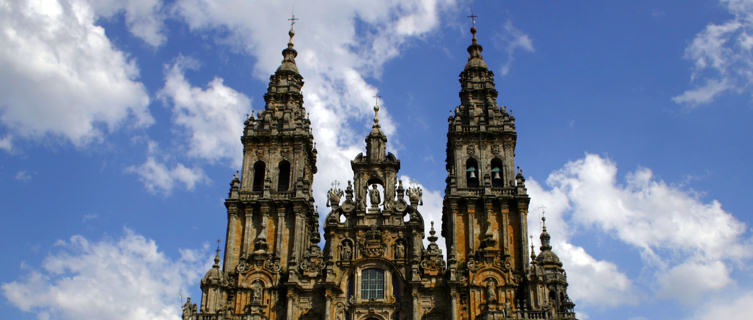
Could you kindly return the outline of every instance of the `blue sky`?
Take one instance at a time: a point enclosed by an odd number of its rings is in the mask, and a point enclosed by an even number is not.
[[[531,198],[530,232],[538,236],[541,212],[545,211],[554,247],[567,268],[572,296],[581,319],[742,319],[753,302],[751,168],[753,56],[753,1],[476,1],[442,0],[406,1],[236,1],[178,0],[172,1],[0,0],[0,178],[3,261],[0,265],[0,312],[10,319],[177,319],[181,296],[200,297],[198,280],[209,267],[217,238],[224,240],[226,218],[223,202],[233,172],[239,169],[241,128],[244,115],[262,109],[268,77],[280,63],[293,8],[300,19],[296,25],[297,64],[304,79],[305,106],[310,113],[320,158],[314,187],[321,216],[325,217],[324,194],[335,179],[343,184],[350,176],[348,161],[362,151],[373,113],[374,94],[382,96],[380,118],[392,151],[401,159],[403,180],[424,187],[424,219],[439,220],[444,179],[444,153],[448,111],[459,104],[457,78],[467,58],[471,5],[478,16],[478,35],[485,60],[495,73],[500,104],[512,110],[518,122],[517,164],[524,169]]]

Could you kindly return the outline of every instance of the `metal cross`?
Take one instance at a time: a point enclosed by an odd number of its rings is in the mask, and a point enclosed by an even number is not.
[[[378,105],[378,102],[381,97],[382,96],[376,95],[372,97],[376,98],[375,99],[375,105],[379,106]]]
[[[472,8],[471,10],[471,15],[470,15],[466,17],[471,18],[473,25],[474,27],[476,24],[476,18],[477,18],[479,17],[474,14]]]
[[[294,25],[299,19],[295,17],[294,13],[292,13],[291,16],[292,17],[287,20],[289,20],[291,25],[291,29],[292,29]]]

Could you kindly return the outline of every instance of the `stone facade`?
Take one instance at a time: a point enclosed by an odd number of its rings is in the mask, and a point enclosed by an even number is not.
[[[183,319],[202,320],[303,319],[350,320],[446,319],[458,320],[487,319],[575,319],[574,305],[567,296],[566,276],[558,257],[551,251],[550,238],[544,227],[540,236],[540,254],[529,251],[527,219],[529,200],[522,171],[515,166],[514,153],[516,140],[515,119],[504,107],[498,107],[493,75],[482,58],[474,27],[468,62],[460,75],[461,103],[449,117],[446,166],[447,176],[441,228],[448,250],[446,260],[438,245],[434,222],[430,222],[429,245],[423,246],[425,223],[419,209],[422,204],[422,189],[405,186],[397,179],[401,161],[386,150],[387,137],[380,129],[377,105],[371,131],[366,138],[366,153],[359,154],[351,162],[353,178],[344,189],[334,185],[327,195],[329,212],[324,220],[324,249],[320,248],[319,216],[314,203],[312,184],[317,154],[301,91],[303,79],[296,68],[292,29],[281,65],[271,77],[265,100],[265,110],[247,119],[241,140],[244,146],[243,169],[232,178],[226,204],[228,220],[224,254],[221,266],[219,247],[212,267],[201,281],[202,296],[199,307],[189,301],[183,307]]]

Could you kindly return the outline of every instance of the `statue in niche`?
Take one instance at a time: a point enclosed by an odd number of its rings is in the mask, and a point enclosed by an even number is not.
[[[255,303],[260,304],[262,303],[263,291],[263,286],[260,281],[256,281],[252,283],[252,302]]]
[[[340,255],[341,260],[346,261],[347,261],[351,260],[352,254],[352,249],[351,245],[349,241],[345,241],[342,243],[341,252],[341,257]]]
[[[397,241],[395,247],[395,259],[401,259],[405,257],[405,247],[402,241]]]
[[[369,193],[370,199],[370,203],[372,208],[376,208],[381,202],[381,196],[376,184],[372,184],[372,189]]]
[[[490,278],[486,280],[485,294],[487,303],[491,304],[492,303],[497,303],[498,299],[497,300],[496,287],[496,282],[494,279]]]

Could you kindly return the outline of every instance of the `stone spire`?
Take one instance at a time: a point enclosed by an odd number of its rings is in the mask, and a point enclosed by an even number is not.
[[[464,68],[460,75],[461,90],[459,94],[461,103],[450,117],[451,130],[468,130],[472,132],[496,131],[514,133],[515,131],[514,119],[505,107],[500,108],[497,104],[498,92],[495,87],[494,74],[489,68],[482,56],[483,47],[479,43],[477,37],[478,30],[475,25],[470,30],[472,36],[471,43],[467,49],[469,56]]]
[[[477,37],[476,38],[477,29],[474,25],[470,30],[472,35],[472,41],[471,45],[467,49],[469,56],[467,64],[466,62],[465,70],[468,70],[472,68],[482,68],[488,70],[488,66],[483,59],[481,53],[483,50],[482,46],[478,44]]]
[[[550,251],[552,248],[550,244],[550,236],[547,231],[545,223],[546,219],[545,217],[542,217],[542,232],[540,236],[541,245],[540,250],[543,251]]]
[[[366,139],[366,147],[368,160],[372,162],[376,162],[380,161],[384,159],[386,155],[386,149],[387,137],[380,129],[379,121],[378,117],[378,113],[380,108],[377,102],[374,107],[374,117],[373,122],[372,129]]]
[[[216,250],[216,255],[214,259],[214,263],[213,268],[219,268],[220,256],[220,242],[218,239],[218,244]]]
[[[562,264],[560,260],[556,254],[552,251],[552,247],[550,243],[551,238],[546,228],[545,222],[546,218],[542,216],[542,232],[539,237],[541,242],[540,252],[536,259],[537,263],[542,266],[546,267],[550,267],[554,266],[554,269],[561,270]]]
[[[293,28],[293,23],[291,23],[291,28],[288,33],[289,37],[289,41],[286,48],[282,50],[283,61],[272,76],[271,74],[267,92],[264,97],[266,104],[265,110],[295,112],[295,121],[303,121],[306,115],[303,109],[303,98],[301,91],[304,81],[298,70],[295,60],[297,56],[297,52],[294,48],[293,39],[295,35],[295,31]],[[293,21],[298,19],[293,17]]]

